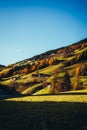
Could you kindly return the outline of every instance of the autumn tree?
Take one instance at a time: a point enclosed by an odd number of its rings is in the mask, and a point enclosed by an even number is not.
[[[30,67],[31,72],[36,70],[37,68],[37,66],[34,62],[31,66],[31,69]]]
[[[87,75],[87,63],[85,63],[81,66],[78,66],[76,69],[76,77],[81,76]]]
[[[66,70],[64,77],[60,78],[58,82],[57,87],[58,92],[64,91],[68,91],[71,90],[71,84],[70,77],[67,71]]]
[[[69,90],[71,89],[71,82],[70,77],[68,72],[66,70],[64,77],[65,83],[68,91]]]
[[[51,86],[50,90],[51,94],[53,94],[64,91],[67,91],[71,89],[71,84],[70,77],[68,73],[69,72],[65,72],[65,73],[64,77],[60,78],[58,77],[58,73],[55,73],[54,77],[51,82]]]
[[[80,77],[78,77],[84,75],[84,66],[80,66],[76,68],[76,75],[74,79],[73,90],[77,90],[82,89],[83,84],[82,83],[80,80]]]
[[[57,93],[57,89],[58,79],[58,74],[59,72],[58,67],[54,72],[54,76],[51,81],[51,86],[49,90],[50,90],[50,94],[54,94]]]
[[[26,67],[24,68],[19,72],[24,73],[28,73],[29,69]]]
[[[36,68],[36,72],[39,77],[39,74],[40,62],[41,61],[37,60]]]
[[[83,83],[81,82],[80,81],[78,77],[75,77],[73,88],[73,90],[77,90],[82,89]]]
[[[84,41],[81,45],[81,49],[83,49],[85,46]]]
[[[58,78],[59,77],[55,76],[54,77],[51,81],[50,94],[54,94],[57,93],[57,90]]]

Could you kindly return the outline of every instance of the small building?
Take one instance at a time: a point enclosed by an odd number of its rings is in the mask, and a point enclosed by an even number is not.
[[[47,82],[47,88],[51,88],[51,82]]]
[[[11,78],[15,81],[20,79],[20,77],[13,77]]]
[[[38,74],[32,74],[32,77],[47,77],[51,75],[40,73]]]

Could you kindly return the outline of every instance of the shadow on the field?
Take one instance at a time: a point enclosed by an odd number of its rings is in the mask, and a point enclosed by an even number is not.
[[[38,102],[26,102],[20,101],[22,102],[16,101],[7,101],[4,100],[0,101],[0,130],[87,130],[87,103],[69,102],[54,102],[50,101]]]

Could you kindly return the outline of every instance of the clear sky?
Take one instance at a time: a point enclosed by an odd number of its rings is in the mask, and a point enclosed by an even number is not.
[[[87,37],[87,0],[0,0],[0,64],[2,64],[6,65],[20,61],[33,56],[44,52],[48,50],[54,49],[68,45],[78,41]]]

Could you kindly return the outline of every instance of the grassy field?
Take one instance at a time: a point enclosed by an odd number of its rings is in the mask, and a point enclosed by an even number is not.
[[[8,99],[0,101],[0,130],[41,130],[87,130],[87,91],[75,91],[71,92],[60,93],[57,95],[53,95],[35,96],[24,96],[24,97]]]

